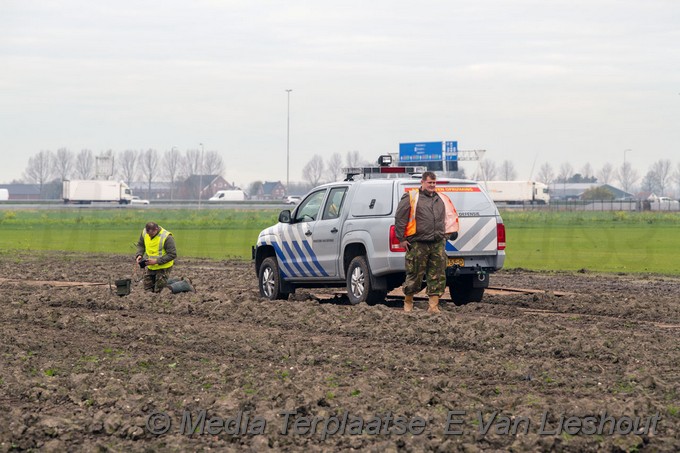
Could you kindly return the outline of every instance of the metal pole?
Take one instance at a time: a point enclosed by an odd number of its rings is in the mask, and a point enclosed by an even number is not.
[[[286,89],[287,95],[287,143],[286,150],[287,148],[286,155],[286,194],[290,193],[289,192],[289,179],[290,157],[290,124],[290,94],[293,89]]]

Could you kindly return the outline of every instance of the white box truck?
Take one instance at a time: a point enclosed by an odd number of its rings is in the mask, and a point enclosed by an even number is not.
[[[548,187],[545,183],[531,181],[487,181],[480,184],[487,192],[493,201],[497,203],[514,204],[548,204],[550,199]]]
[[[123,181],[99,180],[63,180],[63,199],[64,203],[80,203],[82,204],[96,202],[116,202],[120,204],[129,204],[132,199],[132,193],[129,187]]]
[[[8,189],[4,188],[0,188],[0,201],[5,201],[9,199],[9,194]]]
[[[233,201],[244,201],[246,197],[244,191],[239,189],[233,190],[220,190],[213,195],[208,201],[212,202]]]

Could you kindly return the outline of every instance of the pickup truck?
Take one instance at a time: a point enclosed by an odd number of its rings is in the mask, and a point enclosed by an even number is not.
[[[325,184],[311,190],[293,210],[285,209],[280,212],[277,224],[263,230],[251,250],[261,296],[270,299],[285,299],[298,288],[346,287],[349,300],[353,305],[362,302],[373,304],[383,301],[388,292],[403,284],[405,277],[405,250],[400,247],[394,231],[394,215],[400,198],[407,191],[420,187],[420,177],[395,177],[393,169],[385,177],[371,176],[367,178]],[[460,228],[458,238],[445,244],[448,257],[447,284],[452,300],[457,305],[481,300],[485,289],[489,283],[489,275],[503,267],[505,256],[505,228],[497,207],[476,181],[439,178],[436,188],[451,198],[459,214]]]

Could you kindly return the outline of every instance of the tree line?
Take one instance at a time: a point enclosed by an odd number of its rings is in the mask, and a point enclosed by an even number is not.
[[[196,174],[223,175],[225,167],[222,157],[217,151],[203,151],[199,149],[189,149],[182,152],[174,148],[161,152],[155,149],[139,150],[130,149],[119,152],[109,150],[96,155],[91,149],[84,149],[77,153],[65,148],[60,148],[55,152],[43,150],[30,157],[23,175],[24,182],[37,184],[44,196],[44,186],[50,183],[55,186],[65,179],[92,179],[96,177],[123,180],[129,185],[134,181],[144,181],[150,190],[153,182],[168,182],[171,188],[171,198],[176,183]],[[618,184],[621,189],[630,193],[637,191],[651,192],[664,196],[674,193],[673,184],[680,190],[680,162],[674,170],[670,159],[661,159],[652,163],[644,176],[627,161],[617,167],[607,162],[596,172],[589,162],[576,171],[570,162],[564,162],[556,170],[549,161],[541,165],[535,179],[549,185],[553,183],[585,183]],[[321,183],[342,180],[344,176],[342,169],[346,167],[358,167],[376,164],[367,160],[357,151],[348,151],[344,157],[338,152],[332,153],[325,159],[317,153],[302,167],[302,182],[292,182],[287,189],[288,193],[302,194]],[[517,180],[517,174],[512,161],[507,160],[497,163],[492,160],[480,160],[473,178],[479,180]],[[248,188],[248,193],[257,193],[264,181],[253,181]],[[461,169],[450,176],[465,178],[465,171]]]
[[[183,153],[174,148],[161,152],[155,149],[139,150],[130,149],[119,152],[109,150],[96,155],[91,149],[84,149],[77,153],[65,148],[60,148],[55,152],[48,150],[42,150],[35,155],[30,157],[23,175],[24,181],[39,185],[41,194],[45,195],[45,185],[49,185],[61,187],[61,181],[69,179],[114,179],[123,180],[129,185],[134,181],[144,181],[150,190],[153,182],[170,182],[172,199],[176,183],[196,174],[223,175],[225,168],[223,160],[218,152],[189,149]]]
[[[675,184],[680,194],[680,162],[674,170],[670,159],[660,159],[651,164],[644,176],[627,161],[616,167],[610,163],[605,163],[598,171],[594,170],[590,163],[584,164],[579,171],[575,170],[572,164],[568,162],[563,163],[556,169],[548,162],[542,164],[535,179],[548,185],[555,183],[585,183],[618,184],[623,191],[630,193],[637,191],[652,192],[660,196],[664,196],[674,193],[673,184]],[[517,174],[511,161],[505,160],[500,165],[491,160],[480,161],[476,179],[483,180],[517,180]]]

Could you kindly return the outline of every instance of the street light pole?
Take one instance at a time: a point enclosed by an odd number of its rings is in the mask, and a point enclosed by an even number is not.
[[[290,193],[289,192],[289,179],[290,157],[290,123],[290,94],[293,89],[286,89],[287,95],[287,134],[286,157],[286,194]]]

